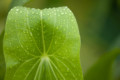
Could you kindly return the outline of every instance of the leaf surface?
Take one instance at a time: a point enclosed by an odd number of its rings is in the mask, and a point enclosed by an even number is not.
[[[89,72],[86,72],[84,79],[87,80],[115,80],[113,78],[112,65],[118,55],[120,55],[120,49],[116,49],[106,54],[99,59],[96,63],[96,64],[93,65],[88,71]]]
[[[5,80],[56,80],[83,80],[81,67],[80,62],[80,37],[77,23],[75,18],[72,12],[66,7],[52,8],[40,10],[41,9],[37,9],[31,8],[33,9],[22,7],[15,7],[9,12],[6,24],[5,34],[4,43],[4,50],[7,68],[6,77],[5,75]]]

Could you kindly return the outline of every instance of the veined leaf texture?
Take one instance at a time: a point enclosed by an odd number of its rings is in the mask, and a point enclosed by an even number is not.
[[[6,24],[4,42],[4,50],[6,65],[7,68],[6,73],[5,80],[83,80],[82,72],[80,62],[80,38],[78,26],[75,18],[73,14],[70,9],[66,7],[62,7],[45,9],[42,10],[38,9],[22,7],[16,7],[12,9],[11,9],[8,15]]]

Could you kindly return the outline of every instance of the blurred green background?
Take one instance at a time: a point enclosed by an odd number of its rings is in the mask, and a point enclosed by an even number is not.
[[[88,69],[102,56],[108,52],[112,50],[117,48],[120,49],[120,0],[32,0],[32,1],[25,5],[25,6],[34,8],[38,8],[42,9],[50,7],[54,7],[67,6],[72,10],[77,20],[79,27],[81,38],[81,44],[82,42],[81,49],[81,63],[83,71],[83,74],[85,74]],[[10,8],[12,0],[0,0],[0,33],[1,33],[5,26],[5,22],[7,15],[8,12]],[[113,65],[114,66],[113,73],[114,71],[115,80],[120,80],[120,56],[118,56]]]

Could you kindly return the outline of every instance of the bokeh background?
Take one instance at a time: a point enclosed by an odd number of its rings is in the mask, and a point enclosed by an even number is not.
[[[83,69],[83,74],[85,74],[88,69],[102,56],[113,49],[120,48],[120,0],[32,0],[32,1],[25,5],[25,6],[34,8],[38,8],[42,9],[50,7],[68,6],[73,12],[77,20],[79,27],[81,38],[81,53],[80,53],[82,69]],[[12,0],[0,0],[0,33],[1,33],[5,26],[5,22],[6,20],[7,14],[10,9],[11,4]],[[120,80],[120,56],[118,56],[115,61],[113,65],[113,66],[115,66],[113,73],[114,71],[115,80]]]

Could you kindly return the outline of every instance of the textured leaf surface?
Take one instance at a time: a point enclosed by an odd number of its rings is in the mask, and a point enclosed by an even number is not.
[[[73,14],[67,7],[53,8],[40,10],[38,9],[33,9],[22,7],[15,7],[9,12],[6,24],[5,34],[4,45],[4,49],[7,68],[7,70],[5,80],[82,80],[82,72],[80,62],[80,37],[78,29],[78,24],[77,26],[76,20]]]
[[[3,34],[4,36],[3,31],[0,35],[0,80],[4,80],[5,70],[5,62],[3,52]]]
[[[116,49],[112,51],[111,52],[106,54],[100,58],[96,64],[88,70],[88,71],[85,75],[84,79],[87,80],[115,80],[113,78],[112,65],[117,56],[120,55],[120,49]]]

